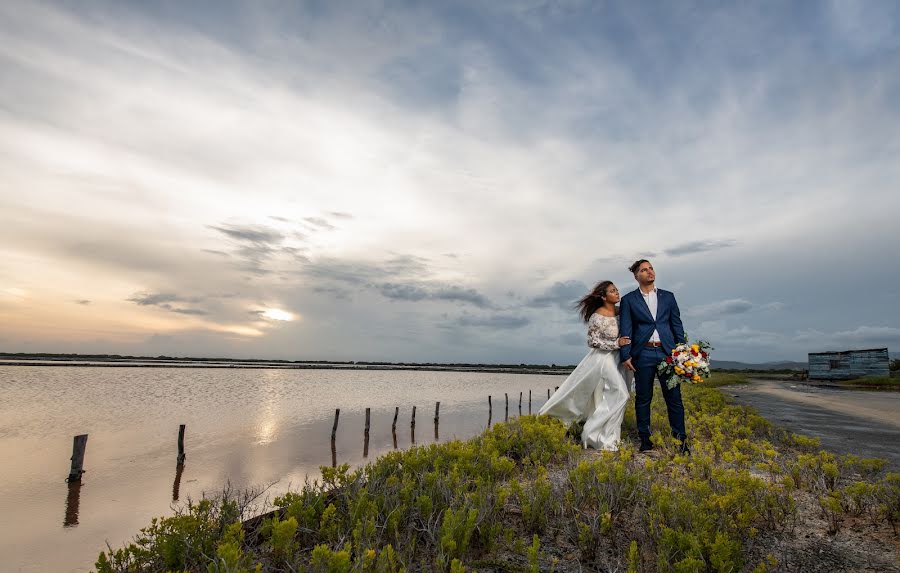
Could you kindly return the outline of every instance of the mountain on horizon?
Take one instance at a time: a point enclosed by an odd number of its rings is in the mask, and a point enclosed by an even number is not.
[[[711,362],[711,368],[721,370],[804,370],[808,369],[808,362],[784,361],[779,361],[760,363],[748,363],[736,361],[718,360],[713,359]]]

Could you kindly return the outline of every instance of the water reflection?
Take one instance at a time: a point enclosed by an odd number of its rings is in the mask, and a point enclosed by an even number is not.
[[[0,405],[0,458],[18,461],[0,474],[0,513],[18,526],[0,538],[1,570],[43,571],[90,570],[103,539],[126,540],[154,517],[171,514],[170,504],[217,491],[228,481],[237,489],[279,482],[273,490],[276,494],[308,477],[315,480],[320,465],[349,463],[354,468],[384,453],[436,441],[470,437],[485,429],[485,396],[519,392],[539,380],[546,380],[535,390],[535,407],[540,407],[545,389],[559,383],[556,378],[459,372],[350,371],[127,368],[0,367],[4,390]],[[85,493],[85,508],[80,508],[80,484],[73,483],[62,496],[59,476],[45,470],[71,454],[72,436],[90,419],[92,440],[96,440],[90,463],[93,489]],[[399,420],[399,409],[411,412],[414,400],[428,407],[441,400],[438,432],[416,435],[410,419]],[[171,470],[171,434],[187,422],[191,427],[192,468],[189,476],[184,465]],[[371,433],[367,459],[361,456],[357,423],[366,408],[371,408]],[[339,406],[354,424],[340,429],[334,444],[328,443]],[[59,521],[59,497],[65,498],[63,528]],[[407,440],[400,444],[403,423],[410,425]]]
[[[65,514],[63,527],[74,527],[78,525],[80,500],[80,491],[83,484],[79,481],[68,482],[68,492],[65,504]]]
[[[172,501],[176,503],[179,499],[179,493],[181,480],[184,469],[184,463],[179,463],[176,467],[176,473],[172,491]]]

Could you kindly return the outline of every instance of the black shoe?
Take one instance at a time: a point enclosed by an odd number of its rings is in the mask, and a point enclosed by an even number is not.
[[[653,445],[651,442],[649,437],[643,437],[643,436],[639,439],[641,440],[641,444],[639,448],[640,452],[648,451],[653,449]]]
[[[686,441],[682,441],[679,449],[679,453],[682,455],[686,456],[690,456],[691,452],[687,445]]]

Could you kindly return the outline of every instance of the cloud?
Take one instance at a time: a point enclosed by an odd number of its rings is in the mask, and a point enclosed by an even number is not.
[[[281,243],[284,239],[284,235],[276,230],[262,225],[227,225],[217,226],[211,225],[210,228],[218,231],[230,238],[240,242],[245,242],[254,245],[267,246]]]
[[[851,330],[847,330],[828,332],[812,329],[797,332],[793,338],[796,341],[817,348],[825,350],[834,350],[856,348],[863,346],[885,346],[890,347],[900,345],[900,328],[885,326],[873,326],[863,325]]]
[[[565,345],[570,346],[586,346],[586,336],[582,333],[570,332],[560,335],[560,342]]]
[[[163,308],[170,310],[175,313],[187,315],[203,316],[210,314],[206,311],[198,309],[182,308],[171,308],[166,305],[159,305]]]
[[[394,300],[412,301],[413,302],[424,300],[430,297],[430,293],[424,289],[413,285],[408,285],[388,283],[384,283],[378,286],[379,292],[386,298]]]
[[[445,301],[464,302],[480,308],[491,308],[493,305],[486,297],[474,289],[455,286],[444,286],[436,289],[431,296],[434,300]]]
[[[731,315],[745,313],[754,308],[754,304],[746,299],[730,299],[707,304],[691,307],[685,310],[684,314],[688,317],[701,317]]]
[[[332,230],[336,228],[335,226],[330,223],[325,219],[320,217],[306,217],[302,220],[319,229]]]
[[[484,317],[478,317],[465,315],[457,319],[456,323],[465,327],[473,327],[500,330],[512,330],[522,328],[526,326],[531,322],[529,318],[520,316],[502,315],[495,315]]]
[[[694,318],[704,318],[739,315],[753,311],[779,311],[785,309],[785,304],[780,302],[772,302],[760,305],[754,303],[746,299],[740,298],[736,298],[700,305],[688,307],[683,313],[685,317]]]
[[[141,306],[161,306],[161,305],[173,302],[197,302],[197,300],[183,297],[179,295],[168,293],[139,293],[128,299],[129,302],[133,302]]]
[[[737,2],[708,11],[630,3],[611,11],[573,3],[416,5],[373,3],[349,9],[342,3],[284,5],[276,14],[256,4],[192,18],[144,3],[39,3],[11,0],[0,4],[4,90],[0,92],[0,178],[10,192],[0,191],[0,285],[34,291],[26,301],[0,292],[4,313],[16,301],[0,330],[3,339],[53,340],[38,324],[34,300],[71,309],[73,293],[90,293],[96,310],[138,291],[130,312],[208,313],[202,323],[235,329],[176,341],[185,352],[221,349],[221,353],[346,357],[516,360],[542,353],[550,363],[573,359],[581,350],[562,342],[574,325],[558,316],[598,278],[631,281],[625,267],[636,258],[653,259],[690,316],[709,326],[728,353],[753,361],[806,352],[814,339],[794,341],[796,331],[813,324],[830,344],[883,344],[877,336],[846,325],[900,323],[897,292],[853,280],[889,257],[897,231],[900,117],[896,11],[891,3],[831,3],[798,10]],[[429,335],[451,305],[496,312],[514,305],[539,328],[523,328],[509,341],[485,327],[470,327],[453,340]],[[246,310],[268,300],[302,311],[305,322],[266,330],[255,346],[232,333],[256,318]],[[145,300],[167,293],[200,293],[201,300]],[[833,292],[853,292],[854,305],[834,305]],[[900,274],[889,265],[879,284],[896,284]],[[102,323],[83,337],[108,340]],[[137,319],[122,336],[145,336]],[[208,293],[234,293],[227,301]]]
[[[225,224],[221,225],[210,225],[209,228],[218,231],[236,243],[234,254],[243,261],[236,266],[241,270],[257,275],[264,275],[272,273],[272,269],[267,268],[263,265],[268,262],[279,252],[283,252],[291,247],[281,247],[286,237],[281,231],[265,225],[246,225]],[[288,250],[288,254],[295,254]]]
[[[723,249],[737,245],[737,241],[733,239],[724,239],[722,240],[706,240],[694,241],[686,243],[664,250],[664,254],[675,257]]]
[[[178,314],[198,316],[203,316],[209,314],[207,311],[193,308],[176,307],[171,303],[197,303],[203,300],[197,297],[186,297],[170,293],[139,293],[126,300],[133,302],[139,306],[151,306],[160,308]]]
[[[376,286],[379,293],[386,298],[393,300],[412,302],[418,302],[426,300],[433,301],[446,301],[467,303],[479,308],[493,308],[492,303],[483,295],[474,289],[451,285],[426,285],[383,283]]]
[[[574,304],[588,292],[588,288],[583,282],[576,280],[569,280],[562,282],[556,282],[543,293],[535,297],[528,301],[527,306],[534,308],[544,308],[552,306],[556,306],[565,310],[571,310]]]

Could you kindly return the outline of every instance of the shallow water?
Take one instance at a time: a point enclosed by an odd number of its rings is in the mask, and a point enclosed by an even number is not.
[[[563,383],[563,376],[457,372],[321,370],[0,366],[0,459],[5,463],[0,478],[0,513],[4,526],[0,542],[3,571],[88,571],[107,542],[115,548],[130,540],[152,517],[170,514],[175,492],[180,500],[219,490],[228,481],[237,489],[271,484],[270,497],[319,474],[319,466],[332,464],[330,437],[335,408],[341,409],[336,445],[336,463],[363,464],[394,447],[391,426],[395,407],[401,408],[397,424],[397,448],[411,446],[411,407],[416,406],[416,444],[435,443],[434,402],[441,401],[437,441],[470,437],[482,431],[488,423],[487,395],[493,395],[493,422],[504,418],[504,393],[509,393],[511,417],[518,414],[519,392],[523,392],[523,414],[528,412],[528,391],[532,390],[534,412],[545,402],[548,390]],[[82,487],[70,487],[64,482],[69,470],[73,435],[88,433]],[[176,469],[178,424],[186,424],[186,461],[180,473]],[[371,425],[368,458],[364,458],[364,410],[371,407]]]

